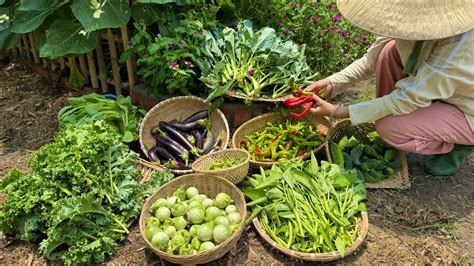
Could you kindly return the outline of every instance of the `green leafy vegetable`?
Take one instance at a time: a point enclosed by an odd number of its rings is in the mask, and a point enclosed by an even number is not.
[[[265,230],[273,240],[282,246],[297,251],[309,253],[316,253],[338,251],[343,257],[345,249],[353,244],[359,233],[358,227],[360,222],[355,215],[366,210],[363,202],[366,198],[366,190],[363,182],[357,178],[356,170],[346,170],[340,166],[323,161],[320,167],[313,154],[311,161],[300,161],[275,165],[270,169],[247,178],[243,183],[243,191],[245,196],[252,200],[246,205],[252,208],[252,213],[247,221],[248,222],[257,217]]]
[[[59,111],[58,116],[61,127],[67,124],[80,125],[95,121],[104,120],[115,128],[122,136],[123,142],[131,142],[138,139],[138,130],[140,119],[144,116],[145,111],[132,105],[130,97],[118,96],[116,101],[105,98],[104,96],[93,93],[91,94],[76,98],[69,98],[68,101],[70,105],[63,108]]]
[[[126,225],[129,220],[138,216],[142,203],[157,183],[153,177],[149,184],[145,183],[144,190],[140,189],[137,181],[139,174],[135,167],[139,156],[121,142],[121,137],[113,127],[102,120],[78,125],[65,125],[55,137],[55,142],[44,146],[34,152],[28,164],[32,168],[32,173],[24,174],[16,170],[11,170],[0,182],[0,192],[6,193],[6,199],[0,212],[0,230],[21,240],[30,241],[40,241],[40,250],[43,255],[52,260],[61,259],[67,264],[77,264],[81,263],[98,264],[114,253],[117,247],[117,242],[123,239],[128,231]]]
[[[242,94],[251,97],[260,97],[277,98],[287,94],[297,86],[304,86],[310,84],[318,74],[313,72],[306,63],[304,55],[305,45],[299,47],[291,41],[285,41],[277,36],[274,29],[266,27],[254,32],[251,22],[247,20],[237,25],[237,30],[226,28],[220,32],[205,32],[204,55],[198,62],[202,72],[200,80],[207,84],[212,89],[206,101],[211,101],[215,98],[223,95],[233,88],[238,88]]]

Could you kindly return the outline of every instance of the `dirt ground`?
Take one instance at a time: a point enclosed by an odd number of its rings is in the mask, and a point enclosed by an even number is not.
[[[356,253],[345,258],[341,263],[374,264],[384,263],[411,264],[443,263],[470,264],[474,262],[474,155],[468,159],[458,173],[453,176],[444,178],[428,176],[423,173],[423,156],[409,155],[409,169],[412,188],[408,190],[370,190],[367,203],[370,223],[367,239]],[[20,65],[0,66],[0,176],[4,175],[8,168],[15,167],[26,169],[26,162],[31,151],[52,140],[57,129],[56,112],[66,104],[65,98],[77,94],[57,87]],[[288,264],[297,265],[303,262],[294,260],[270,248],[257,234],[253,228],[249,226],[235,248],[219,260],[213,261],[212,265],[259,264]],[[117,253],[107,264],[165,264],[160,258],[147,249],[139,234],[138,227],[135,223],[129,236],[121,245]],[[37,251],[37,245],[15,241],[5,236],[1,236],[0,245],[0,264],[37,265],[48,263]],[[355,99],[363,99],[370,98],[371,94],[354,88],[347,94],[337,99],[342,102],[351,102]],[[356,87],[363,88],[374,86],[369,82],[365,82]]]

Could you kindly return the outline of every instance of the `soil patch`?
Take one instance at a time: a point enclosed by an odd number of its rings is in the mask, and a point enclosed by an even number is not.
[[[474,175],[474,156],[471,156],[454,176],[446,178],[427,176],[423,173],[423,156],[410,155],[408,159],[412,188],[408,190],[369,190],[368,208],[370,225],[367,239],[356,253],[345,258],[341,263],[380,264],[378,263],[399,264],[458,263],[465,264],[474,263]],[[4,175],[8,167],[16,167],[27,171],[26,163],[31,151],[51,141],[57,129],[57,111],[66,104],[65,98],[74,95],[68,91],[53,86],[24,67],[15,65],[11,65],[0,68],[0,176]],[[237,246],[222,258],[211,263],[213,265],[258,264],[299,265],[304,263],[292,259],[273,249],[262,240],[252,226],[248,226]],[[150,250],[146,248],[136,223],[131,227],[131,232],[121,244],[117,254],[106,264],[170,264],[163,261]],[[0,264],[43,265],[48,262],[38,254],[37,245],[16,241],[3,237],[0,243]],[[363,90],[368,87],[374,89],[370,82],[363,82],[347,91],[347,93],[335,99],[339,102],[348,103],[370,98],[373,93]]]

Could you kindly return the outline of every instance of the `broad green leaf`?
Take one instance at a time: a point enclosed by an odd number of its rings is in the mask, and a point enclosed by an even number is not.
[[[150,3],[163,4],[172,3],[176,3],[176,0],[137,0],[138,3]]]
[[[44,11],[49,9],[52,5],[56,5],[59,1],[60,0],[33,0],[35,1],[27,0],[21,0],[19,5],[18,10],[25,11]]]
[[[77,0],[70,6],[74,15],[82,24],[87,32],[89,32],[100,29],[121,27],[127,24],[130,18],[131,11],[127,0],[103,0],[97,1],[97,6],[91,4],[91,0]]]
[[[59,19],[52,23],[50,28],[46,32],[46,43],[40,51],[40,57],[58,57],[70,54],[82,54],[88,52],[96,47],[98,35],[97,31],[86,34],[81,33],[82,25],[76,22]]]
[[[56,0],[42,0],[39,2],[34,1],[34,3],[27,1],[23,1],[18,8],[14,11],[15,20],[13,21],[13,25],[12,32],[21,33],[26,33],[31,32],[37,29],[44,22],[46,18],[54,12],[54,11],[65,3],[58,4]]]
[[[141,4],[137,3],[135,4],[134,4],[130,7],[131,11],[131,16],[132,16],[134,20],[138,22],[143,21],[146,26],[150,25],[155,22],[157,22],[160,18],[159,6],[152,4]]]
[[[10,49],[14,47],[22,36],[21,34],[11,32],[11,26],[10,24],[7,28],[1,31],[0,32],[0,46],[1,48]]]

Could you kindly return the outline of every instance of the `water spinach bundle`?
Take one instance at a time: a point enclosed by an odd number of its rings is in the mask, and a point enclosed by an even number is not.
[[[366,191],[363,181],[357,178],[356,170],[346,170],[340,166],[323,161],[320,166],[312,153],[311,160],[274,165],[269,171],[261,169],[261,173],[247,178],[242,184],[244,195],[251,201],[246,205],[252,209],[252,213],[247,222],[249,222],[256,217],[273,240],[283,247],[300,252],[317,253],[337,251],[343,256],[346,249],[351,246],[359,235],[360,221],[357,217],[360,212],[367,211],[363,202],[366,198]]]

